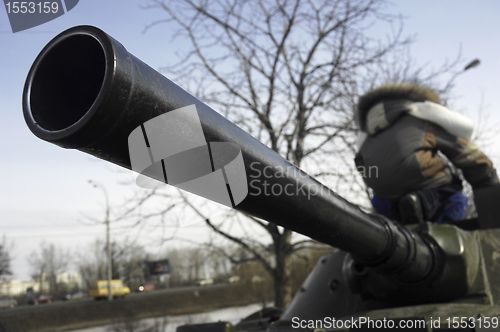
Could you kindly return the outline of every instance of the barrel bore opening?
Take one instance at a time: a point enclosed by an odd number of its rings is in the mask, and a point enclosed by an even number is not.
[[[80,120],[90,109],[98,95],[103,83],[106,67],[106,58],[102,47],[98,40],[89,35],[81,34],[76,34],[67,37],[51,47],[41,59],[32,77],[29,99],[31,114],[38,125],[47,131],[55,131],[67,128]]]

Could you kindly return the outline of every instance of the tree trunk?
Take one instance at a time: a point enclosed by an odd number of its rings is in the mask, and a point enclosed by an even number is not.
[[[275,306],[279,308],[284,309],[290,304],[292,297],[292,287],[290,277],[291,272],[290,265],[291,257],[283,253],[279,253],[276,257],[276,267],[274,275],[274,290]]]
[[[275,249],[276,265],[273,276],[274,280],[274,284],[275,306],[284,310],[290,303],[292,298],[292,288],[290,276],[291,274],[291,257],[289,253],[289,248],[291,241],[291,236],[292,232],[290,230],[284,229],[282,234],[276,238],[274,243]]]

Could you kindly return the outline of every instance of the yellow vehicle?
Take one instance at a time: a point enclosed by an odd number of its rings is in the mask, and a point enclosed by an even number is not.
[[[108,297],[108,280],[99,280],[92,282],[89,286],[88,293],[89,297],[93,297],[95,299],[103,299]],[[130,293],[130,288],[123,284],[122,280],[111,280],[111,292],[113,297],[124,297]]]

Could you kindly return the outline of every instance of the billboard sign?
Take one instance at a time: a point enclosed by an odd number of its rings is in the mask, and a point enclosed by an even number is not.
[[[149,269],[150,275],[157,275],[170,274],[171,271],[169,259],[163,259],[163,260],[148,262]]]

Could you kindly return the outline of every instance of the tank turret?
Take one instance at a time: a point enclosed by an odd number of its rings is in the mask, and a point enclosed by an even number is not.
[[[403,226],[381,216],[364,212],[270,149],[208,106],[132,55],[117,41],[96,27],[79,26],[64,31],[47,44],[36,59],[28,75],[23,95],[23,111],[28,127],[39,138],[65,148],[76,149],[166,183],[197,193],[243,212],[279,225],[341,250],[321,258],[290,305],[270,329],[314,328],[346,328],[346,325],[329,325],[332,319],[338,322],[391,319],[395,321],[404,319],[423,320],[425,324],[423,331],[438,330],[435,321],[439,319],[441,329],[456,327],[456,316],[461,328],[498,325],[500,309],[500,234],[496,202],[500,194],[498,186],[476,191],[480,219],[460,222],[456,225],[423,223],[417,225]],[[220,189],[220,195],[214,195],[213,190],[206,190],[210,184]],[[228,329],[228,324],[214,324],[222,329]],[[322,321],[323,326],[307,324]]]

